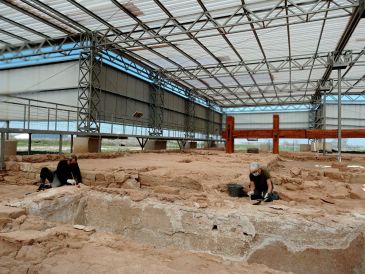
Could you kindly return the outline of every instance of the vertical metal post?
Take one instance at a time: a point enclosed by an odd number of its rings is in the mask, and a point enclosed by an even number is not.
[[[341,162],[341,143],[342,139],[341,132],[341,125],[342,127],[341,120],[341,69],[338,69],[338,153],[337,158],[338,162]]]
[[[59,136],[59,154],[63,153],[62,152],[62,144],[63,140],[62,135],[61,133]]]
[[[185,122],[184,120],[185,138],[187,139],[191,139],[195,137],[195,105],[192,94],[189,90],[187,93],[188,98],[186,99],[185,100]]]
[[[28,100],[28,120],[27,127],[29,130],[30,126],[30,100]]]
[[[10,121],[8,120],[6,120],[6,125],[7,131],[6,136],[6,140],[9,140],[9,131],[8,133],[10,125]]]
[[[29,135],[28,140],[28,155],[32,154],[31,153],[31,147],[32,137],[32,133],[27,134]]]
[[[113,134],[114,118],[114,113],[112,113],[112,117],[111,128],[111,134]]]
[[[71,134],[70,147],[71,145],[70,149],[71,154],[73,151],[73,134]]]
[[[50,110],[48,107],[47,121],[47,130],[49,130],[50,126]]]
[[[58,114],[58,104],[56,104],[55,115],[55,130],[57,130],[57,126]]]
[[[67,116],[67,131],[69,131],[70,115],[70,111],[66,112],[68,113]]]
[[[23,129],[27,128],[26,127],[26,113],[27,105],[24,105],[23,121]]]
[[[99,135],[98,144],[98,151],[100,154],[102,145],[102,140],[101,135]]]
[[[1,132],[0,149],[0,170],[5,170],[5,133],[3,132]]]
[[[325,129],[326,129],[326,91],[324,91],[323,107],[322,118],[323,123],[322,128]],[[323,155],[326,155],[326,139],[324,138],[322,142],[323,142]]]

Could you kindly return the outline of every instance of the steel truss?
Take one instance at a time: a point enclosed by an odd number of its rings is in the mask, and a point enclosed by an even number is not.
[[[214,10],[214,15],[207,9],[202,1],[197,0],[203,11],[189,15],[193,19],[175,18],[159,0],[153,0],[163,13],[162,19],[148,24],[135,15],[124,5],[115,0],[111,2],[135,22],[129,25],[114,26],[75,0],[67,0],[70,4],[101,23],[101,27],[93,35],[99,40],[98,46],[109,49],[117,54],[131,59],[143,67],[154,71],[161,71],[169,80],[182,85],[204,99],[222,106],[262,105],[307,103],[310,96],[312,101],[316,101],[320,95],[318,86],[312,86],[317,79],[307,81],[304,89],[303,82],[291,80],[287,83],[275,83],[271,73],[276,72],[291,71],[322,69],[326,64],[323,53],[316,53],[311,56],[292,56],[289,49],[289,56],[278,59],[268,59],[258,37],[256,30],[286,26],[288,34],[288,43],[290,44],[289,25],[305,23],[350,16],[350,21],[336,48],[338,52],[342,51],[364,12],[364,0],[341,0],[321,1],[317,0],[301,2],[293,0],[281,0],[264,8],[256,9],[242,0],[239,6]],[[47,35],[4,17],[0,18],[22,29],[45,38],[40,42],[27,41],[25,37],[19,37],[20,45],[12,45],[4,43],[0,50],[0,63],[16,59],[34,56],[48,56],[58,53],[68,56],[85,49],[84,37],[91,30],[41,1],[36,0],[25,1],[30,10],[37,9],[43,16],[29,11],[15,1],[0,0],[0,2],[21,12],[66,34],[64,38],[52,39]],[[263,60],[244,61],[228,38],[230,34],[252,31],[264,57]],[[239,59],[238,63],[221,62],[201,41],[203,37],[222,37]],[[211,57],[217,61],[217,65],[202,65],[177,46],[178,41],[192,40]],[[174,49],[194,63],[194,67],[185,67],[154,48],[162,44]],[[160,65],[137,55],[140,49],[147,50],[177,68],[166,71]],[[271,83],[257,83],[253,75],[258,73],[269,73]],[[360,90],[362,79],[357,79],[356,83],[349,83],[348,94],[357,94],[356,88]],[[236,77],[248,75],[254,84],[249,86],[241,84]],[[345,75],[353,65],[363,65],[360,61],[356,63],[365,51],[361,51],[344,74]],[[225,84],[220,77],[232,77],[235,87]],[[327,80],[332,67],[327,67],[322,80]],[[187,80],[195,80],[203,87],[198,89]],[[220,85],[219,87],[211,85],[207,79],[212,79]],[[8,32],[9,36],[19,35]],[[315,89],[315,94],[309,93]]]
[[[123,35],[128,34],[128,42],[132,42],[129,47],[137,47],[139,42],[153,39],[155,42],[149,42],[147,46],[158,45],[161,40],[169,37],[171,42],[178,42],[188,40],[188,35],[192,35],[196,38],[205,38],[220,35],[219,32],[212,32],[212,30],[220,30],[226,35],[248,31],[252,31],[251,24],[253,24],[255,30],[272,28],[309,22],[319,21],[352,15],[352,9],[360,5],[357,1],[347,0],[342,1],[336,0],[331,0],[331,5],[327,7],[327,1],[313,1],[301,3],[297,3],[293,0],[282,0],[277,2],[275,6],[269,8],[258,10],[251,10],[250,5],[244,4],[236,6],[229,16],[208,16],[206,11],[199,12],[191,15],[196,17],[186,22],[178,22],[175,17],[169,17],[164,20],[159,22],[159,25],[164,27],[152,27],[147,30],[142,28],[139,23],[123,26],[126,29],[130,29],[130,32],[123,32]],[[163,6],[158,0],[154,0],[159,7]],[[246,14],[251,15],[251,21],[247,18]],[[156,34],[149,33],[152,29]],[[108,30],[102,30],[101,32],[108,32]],[[289,14],[284,14],[287,9]],[[289,23],[285,20],[290,18]],[[326,18],[325,13],[328,13]]]
[[[154,136],[163,136],[164,109],[164,91],[161,86],[163,80],[160,73],[155,73],[150,77],[153,79],[153,83],[152,88],[150,94],[150,116],[149,114],[150,121],[149,128],[150,126],[149,135]]]
[[[214,126],[213,128],[214,122],[214,112],[213,112],[209,103],[210,102],[207,102],[206,115],[205,113],[206,117],[205,127],[206,133],[206,138],[209,139],[211,134],[213,134]]]
[[[188,96],[188,97],[185,101],[185,138],[187,139],[191,139],[195,137],[195,105],[192,96],[192,95],[189,91]]]
[[[100,51],[97,38],[92,32],[90,35],[85,37],[84,43],[90,45],[80,53],[79,66],[79,80],[78,101],[79,105],[78,112],[78,122],[77,129],[81,132],[100,132],[100,118],[98,114],[98,105],[100,101],[100,95],[101,91],[100,82],[100,76],[102,61],[99,52]]]
[[[243,62],[230,63],[209,65],[204,66],[210,73],[216,77],[223,77],[230,76],[225,71],[225,67],[232,76],[245,76],[249,73],[255,74],[259,73],[276,72],[299,71],[303,71],[313,69],[322,69],[327,68],[328,63],[327,60],[328,52],[325,53],[319,53],[315,55],[302,55],[280,58],[271,58],[248,61],[246,61],[244,66]],[[199,67],[185,67],[184,71],[177,69],[167,69],[167,72],[175,77],[184,80],[191,80],[191,74],[202,79],[211,78],[204,70]],[[365,53],[365,49],[357,52],[353,52],[353,56],[358,59]],[[365,65],[365,61],[359,62],[355,64],[361,66]],[[245,70],[247,66],[250,70]]]

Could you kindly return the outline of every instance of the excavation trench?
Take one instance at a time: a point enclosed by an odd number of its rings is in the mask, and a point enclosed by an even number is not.
[[[252,263],[261,263],[275,269],[297,273],[365,273],[365,255],[363,222],[350,217],[339,220],[310,220],[297,213],[288,212],[267,207],[243,206],[232,209],[202,209],[155,201],[148,199],[138,202],[132,201],[129,196],[125,196],[89,190],[59,192],[51,191],[42,194],[36,199],[26,199],[19,202],[17,206],[25,207],[30,214],[40,216],[50,221],[91,226],[97,230],[120,234],[132,240],[158,247],[171,246],[192,251],[209,253],[219,255],[231,260],[242,260]]]

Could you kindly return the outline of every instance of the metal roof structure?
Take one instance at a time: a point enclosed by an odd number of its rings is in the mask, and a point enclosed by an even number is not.
[[[44,55],[54,52],[67,56],[74,50],[87,46],[83,41],[85,35],[97,37],[98,46],[130,60],[142,67],[146,67],[185,87],[194,94],[221,107],[229,107],[304,104],[313,102],[320,94],[319,83],[337,77],[327,61],[328,52],[341,52],[352,50],[352,61],[343,73],[342,90],[345,96],[363,95],[365,91],[365,37],[364,0],[167,0],[0,0],[0,63],[19,58],[26,60],[33,56]]]

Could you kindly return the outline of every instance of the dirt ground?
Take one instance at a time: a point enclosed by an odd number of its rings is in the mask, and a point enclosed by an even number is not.
[[[247,189],[250,162],[257,161],[270,170],[274,184],[274,188],[280,195],[281,200],[257,205],[264,210],[270,206],[298,209],[317,209],[317,214],[321,216],[332,215],[336,216],[349,215],[365,219],[365,189],[365,157],[361,155],[344,155],[341,163],[337,163],[334,155],[323,156],[310,153],[284,153],[280,155],[239,153],[227,154],[221,151],[197,151],[156,153],[126,152],[119,156],[94,159],[86,155],[80,155],[78,162],[84,178],[83,188],[91,188],[98,191],[128,195],[135,201],[140,201],[148,198],[201,208],[233,208],[238,205],[251,205],[248,197],[237,198],[228,196],[227,183],[239,183]],[[18,216],[0,215],[0,273],[236,273],[280,273],[261,265],[236,262],[207,254],[193,253],[176,249],[160,249],[132,242],[119,235],[101,232],[87,232],[73,228],[72,225],[57,224],[24,213]],[[25,178],[22,170],[9,170],[0,175],[0,204],[4,205],[10,201],[23,198],[36,191],[35,178]],[[38,159],[34,155],[33,168],[38,169],[44,166],[55,168],[58,159],[51,161],[47,158]]]

